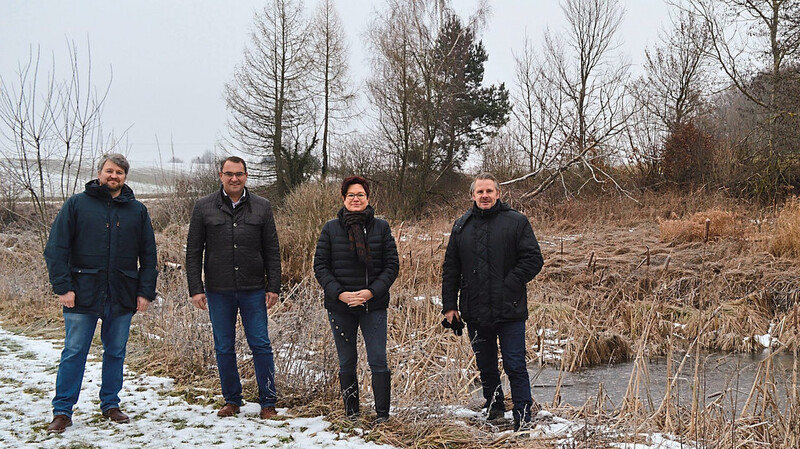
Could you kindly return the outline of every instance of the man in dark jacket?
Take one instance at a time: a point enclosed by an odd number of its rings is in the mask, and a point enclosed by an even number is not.
[[[245,186],[247,178],[246,163],[242,158],[232,156],[221,162],[219,175],[222,185],[220,190],[197,201],[192,214],[187,240],[186,261],[187,280],[192,302],[199,309],[208,310],[212,326],[217,364],[223,395],[226,403],[216,414],[222,418],[238,414],[242,401],[242,389],[236,361],[235,344],[236,314],[240,313],[246,337],[252,352],[261,408],[260,417],[264,419],[271,418],[277,414],[275,407],[277,396],[274,379],[274,362],[267,322],[267,308],[275,305],[278,301],[281,273],[279,244],[271,206],[268,200],[251,193]],[[201,276],[204,268],[205,285]]]
[[[115,422],[124,423],[130,420],[119,408],[120,400],[118,395],[123,383],[123,367],[132,316],[137,311],[144,312],[155,297],[157,256],[154,234],[146,207],[135,199],[133,192],[125,183],[130,164],[122,154],[107,154],[98,163],[98,178],[87,183],[84,192],[72,196],[64,203],[53,224],[44,253],[52,286],[62,305],[66,334],[57,376],[55,396],[52,401],[55,416],[47,431],[61,434],[71,423],[72,409],[78,399],[86,362],[98,319],[102,319],[101,338],[103,346],[102,381],[99,395],[102,415]]]
[[[488,172],[477,176],[469,189],[474,204],[453,226],[443,265],[443,282],[442,291],[443,313],[449,323],[465,320],[480,374],[483,392],[490,419],[501,418],[505,412],[497,358],[497,342],[499,338],[504,369],[509,378],[512,394],[514,427],[517,431],[521,424],[531,420],[532,399],[526,362],[525,323],[528,317],[526,284],[538,274],[543,265],[543,258],[531,226],[527,218],[500,200],[500,188],[495,178]]]

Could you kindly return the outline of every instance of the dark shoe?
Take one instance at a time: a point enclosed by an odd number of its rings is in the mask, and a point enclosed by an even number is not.
[[[496,407],[491,407],[488,411],[488,415],[487,420],[490,421],[494,421],[499,420],[504,418],[505,414],[505,409],[500,408]]]
[[[128,423],[131,419],[126,415],[118,408],[111,408],[104,411],[103,410],[102,415],[107,418],[114,422],[119,423]]]
[[[389,418],[388,414],[384,416],[380,415],[375,419],[374,424],[381,424],[389,421],[390,417]]]
[[[55,415],[51,423],[47,428],[47,433],[63,433],[67,427],[72,426],[72,421],[70,417],[66,415]]]
[[[262,408],[259,415],[261,419],[270,419],[274,417],[278,414],[274,406],[268,406],[270,407],[266,407]]]
[[[339,374],[341,390],[344,403],[345,415],[348,419],[353,419],[357,417],[359,413],[359,388],[356,374],[349,374],[343,375]]]
[[[382,372],[376,373],[372,372],[372,384],[375,401],[375,408],[377,415],[376,422],[384,422],[388,420],[390,408],[391,386],[391,372]]]
[[[230,403],[226,403],[217,413],[217,417],[230,417],[238,414],[240,410],[240,406]]]
[[[513,410],[514,428],[515,433],[521,429],[524,430],[530,428],[531,422],[531,406],[527,406],[525,409],[519,410]]]

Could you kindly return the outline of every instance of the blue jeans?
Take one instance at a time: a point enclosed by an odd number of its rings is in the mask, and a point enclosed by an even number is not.
[[[88,353],[92,342],[98,319],[102,319],[101,330],[101,338],[103,350],[101,388],[99,394],[101,410],[105,411],[112,408],[118,408],[120,401],[118,394],[122,387],[124,361],[131,320],[133,312],[118,316],[113,316],[110,304],[106,302],[102,318],[92,314],[72,313],[64,313],[65,331],[65,339],[56,381],[56,394],[52,401],[54,415],[66,415],[71,417],[73,407],[78,401]]]
[[[380,373],[389,372],[387,361],[386,347],[387,343],[387,309],[364,312],[345,313],[328,311],[328,316],[336,347],[339,361],[339,375],[351,375],[356,373],[358,359],[357,346],[357,340],[358,328],[360,327],[366,348],[368,364],[372,373]]]
[[[476,356],[476,362],[479,370],[484,397],[489,404],[496,398],[503,398],[498,365],[497,342],[499,338],[504,370],[509,378],[512,396],[514,418],[529,422],[532,404],[531,388],[526,363],[525,334],[525,321],[516,321],[498,324],[494,326],[480,326],[468,324],[468,332],[473,350]]]
[[[235,350],[236,328],[237,311],[241,317],[247,341],[253,355],[254,368],[259,392],[259,402],[262,408],[276,405],[277,395],[274,377],[274,363],[273,352],[268,333],[268,318],[264,290],[253,291],[219,292],[206,292],[208,309],[212,326],[217,365],[220,379],[222,392],[225,402],[239,406],[242,406],[242,387],[238,370]]]

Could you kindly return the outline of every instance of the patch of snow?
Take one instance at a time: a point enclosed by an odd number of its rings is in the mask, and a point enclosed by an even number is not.
[[[132,418],[129,424],[114,424],[101,417],[98,398],[101,373],[101,361],[91,358],[87,362],[80,398],[74,409],[73,424],[62,434],[48,434],[45,429],[52,419],[51,399],[53,395],[61,342],[33,339],[13,334],[0,328],[0,436],[4,449],[29,447],[46,448],[79,447],[125,448],[134,447],[187,449],[196,447],[231,448],[254,447],[310,448],[353,448],[357,449],[386,447],[346,434],[325,430],[331,425],[323,417],[299,418],[288,416],[286,409],[279,409],[280,419],[264,420],[258,419],[259,403],[248,403],[243,406],[239,415],[231,418],[218,418],[214,407],[189,404],[179,398],[167,396],[173,386],[172,379],[142,375],[126,370],[123,388],[120,394],[122,410]]]
[[[755,340],[764,347],[766,348],[770,347],[771,343],[771,337],[768,333],[763,335],[758,335],[754,336]]]

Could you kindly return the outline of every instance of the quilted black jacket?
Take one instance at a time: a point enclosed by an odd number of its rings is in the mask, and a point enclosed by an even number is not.
[[[443,311],[458,310],[466,322],[486,326],[504,322],[526,320],[528,316],[526,284],[539,273],[543,265],[543,257],[529,221],[525,216],[499,200],[490,210],[483,210],[474,206],[455,222],[446,252],[443,267],[442,295]]]
[[[389,290],[398,275],[399,263],[396,245],[389,226],[385,220],[374,217],[374,211],[371,206],[367,206],[368,219],[365,226],[366,238],[369,247],[371,262],[369,267],[359,260],[349,240],[343,219],[344,207],[339,212],[337,218],[329,221],[324,225],[317,243],[314,261],[314,273],[325,294],[324,303],[325,309],[342,312],[363,311],[386,309],[389,303]],[[373,292],[373,297],[362,306],[351,308],[346,304],[338,300],[339,294],[345,291],[356,291],[366,288]]]
[[[281,264],[278,237],[271,206],[268,200],[247,191],[241,204],[234,209],[230,206],[230,199],[224,196],[221,190],[198,200],[193,210],[187,239],[186,258],[186,272],[190,296],[207,291],[219,292],[242,291],[264,289],[269,292],[280,293]],[[201,277],[202,268],[205,274],[205,283]]]

